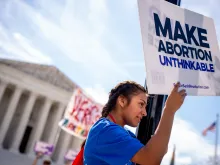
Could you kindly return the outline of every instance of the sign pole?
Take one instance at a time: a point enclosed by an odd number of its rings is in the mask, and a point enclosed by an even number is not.
[[[218,162],[218,151],[217,153],[218,149],[218,131],[219,127],[218,129],[219,125],[219,114],[217,114],[216,117],[216,130],[215,134],[216,132],[215,141],[215,146],[214,161],[215,161],[214,165],[217,165],[218,164],[217,160]]]

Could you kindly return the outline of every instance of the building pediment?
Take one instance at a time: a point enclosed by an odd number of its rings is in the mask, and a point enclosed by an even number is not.
[[[6,65],[6,66],[14,68],[29,75],[33,76],[36,78],[54,85],[54,86],[59,87],[69,92],[72,91],[78,86],[69,78],[57,68],[55,66],[51,65],[38,64],[34,63],[20,61],[4,59],[0,59],[0,64]]]

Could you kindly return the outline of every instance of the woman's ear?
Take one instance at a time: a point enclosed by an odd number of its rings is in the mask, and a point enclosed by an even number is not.
[[[121,108],[124,108],[127,104],[127,99],[122,95],[121,94],[118,98],[118,102]]]

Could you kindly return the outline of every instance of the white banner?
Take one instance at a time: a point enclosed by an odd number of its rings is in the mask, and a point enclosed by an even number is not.
[[[169,94],[173,84],[179,81],[182,88],[186,89],[188,95],[220,95],[220,55],[216,33],[213,19],[207,17],[202,15],[179,7],[163,0],[138,0],[138,4],[142,37],[145,61],[147,86],[149,94]]]
[[[73,94],[65,112],[64,117],[59,123],[59,126],[64,130],[71,134],[80,138],[81,139],[85,139],[91,126],[101,117],[102,106],[94,101],[83,93],[83,91],[79,89],[75,89]]]

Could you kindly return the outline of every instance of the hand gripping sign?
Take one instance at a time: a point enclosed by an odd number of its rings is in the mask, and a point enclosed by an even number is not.
[[[82,139],[85,139],[91,126],[101,117],[101,114],[102,106],[94,101],[92,99],[85,95],[81,89],[76,89],[73,94],[68,105],[63,119],[59,122],[59,126],[64,130],[73,135],[78,137]]]
[[[179,81],[181,83],[181,87],[186,89],[188,95],[220,95],[220,55],[216,33],[213,19],[177,6],[163,0],[138,0],[138,4],[142,37],[145,60],[147,86],[149,94],[169,94],[173,84]]]

